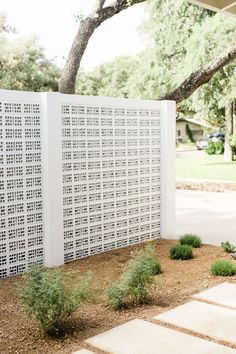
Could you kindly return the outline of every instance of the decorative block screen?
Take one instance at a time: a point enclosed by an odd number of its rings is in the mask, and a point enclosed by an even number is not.
[[[23,273],[35,262],[49,267],[58,266],[74,260],[150,240],[158,239],[162,236],[169,237],[175,235],[175,178],[174,174],[175,144],[175,104],[170,102],[162,102],[68,95],[57,93],[37,93],[0,90],[0,278]]]
[[[9,100],[0,100],[0,277],[18,274],[24,272],[32,262],[39,262],[43,263],[43,213],[42,190],[42,168],[41,145],[40,118],[40,104],[28,101],[18,102]]]
[[[62,113],[63,198],[65,262],[149,240],[160,238],[160,109],[143,109],[139,107],[131,108],[76,104],[62,104]]]

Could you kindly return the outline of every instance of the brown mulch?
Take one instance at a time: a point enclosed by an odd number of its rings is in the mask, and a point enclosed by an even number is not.
[[[157,256],[161,263],[163,271],[160,275],[156,276],[157,286],[152,288],[148,303],[139,307],[130,307],[121,311],[112,311],[106,307],[105,289],[110,282],[118,279],[124,264],[129,258],[131,250],[142,246],[130,247],[91,257],[61,267],[62,271],[68,274],[72,285],[76,285],[77,281],[81,275],[85,275],[89,271],[93,272],[94,285],[97,289],[96,300],[81,307],[73,317],[65,326],[65,333],[63,338],[50,338],[43,335],[37,327],[33,320],[28,320],[17,301],[15,286],[22,278],[16,277],[0,280],[0,352],[5,354],[16,353],[68,354],[79,349],[84,345],[83,341],[88,338],[129,320],[136,318],[151,320],[154,316],[189,300],[193,294],[226,280],[236,281],[236,277],[225,278],[212,276],[209,271],[211,263],[218,258],[231,258],[220,247],[207,245],[194,250],[194,259],[187,261],[174,261],[169,259],[169,248],[177,241],[162,240],[155,242]]]
[[[226,181],[219,181],[199,180],[195,180],[181,179],[183,180],[178,179],[177,181],[176,179],[176,189],[185,190],[210,191],[208,192],[236,192],[236,182]]]

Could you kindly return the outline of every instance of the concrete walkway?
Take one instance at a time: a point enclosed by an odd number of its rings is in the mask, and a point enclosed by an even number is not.
[[[232,243],[236,244],[236,192],[227,192],[223,193],[194,191],[186,190],[176,190],[176,210],[177,232],[177,236],[186,233],[196,233],[202,238],[203,242],[209,244],[220,245],[222,241],[229,241]]]
[[[149,322],[138,319],[133,320],[86,340],[86,346],[90,346],[92,351],[86,349],[82,349],[72,354],[96,354],[101,350],[107,353],[114,354],[220,354],[236,354],[236,350],[231,347],[233,344],[236,348],[236,300],[228,294],[229,288],[234,295],[236,292],[236,284],[224,283],[194,296],[199,300],[192,301],[166,312],[160,314],[152,320],[158,322]],[[191,330],[191,335],[183,332],[187,330]],[[231,304],[232,308],[226,308],[225,305]],[[174,325],[173,329],[168,328],[167,325]],[[198,337],[203,335],[205,339]],[[217,339],[220,343],[214,343]],[[211,304],[205,302],[207,299]]]

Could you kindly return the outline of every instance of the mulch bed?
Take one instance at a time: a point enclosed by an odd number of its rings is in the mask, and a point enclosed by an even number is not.
[[[22,281],[22,277],[13,277],[0,281],[0,352],[5,354],[16,353],[68,354],[81,348],[85,339],[132,319],[137,318],[152,320],[153,316],[190,300],[192,295],[207,288],[226,280],[236,281],[236,277],[224,278],[211,276],[209,269],[213,261],[219,258],[224,259],[231,258],[220,247],[207,245],[194,250],[194,259],[186,261],[174,261],[169,259],[169,248],[177,241],[162,240],[155,242],[156,254],[161,263],[163,271],[160,275],[156,276],[157,286],[152,288],[148,303],[139,307],[130,307],[120,311],[111,311],[106,305],[105,289],[111,281],[117,280],[122,271],[123,266],[130,256],[130,251],[143,246],[130,247],[91,257],[61,267],[62,271],[68,274],[71,284],[75,286],[80,276],[92,270],[94,279],[94,286],[98,289],[96,299],[80,308],[70,321],[65,325],[65,333],[63,338],[50,338],[43,335],[37,327],[34,321],[27,318],[17,301],[15,284]]]
[[[232,191],[236,192],[236,182],[226,181],[217,181],[201,180],[197,180],[180,179],[176,180],[176,189],[187,190],[207,191],[212,192],[228,192]]]

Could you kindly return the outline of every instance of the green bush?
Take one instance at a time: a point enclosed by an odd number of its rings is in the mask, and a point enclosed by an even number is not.
[[[125,300],[128,295],[127,287],[123,286],[126,285],[121,283],[123,282],[119,282],[115,283],[115,282],[108,287],[107,291],[108,305],[115,310],[117,310],[123,307],[125,303]]]
[[[220,276],[232,276],[236,274],[236,265],[234,262],[227,260],[217,260],[212,264],[211,269],[211,271],[213,275]]]
[[[202,242],[200,237],[194,234],[185,234],[180,237],[180,241],[181,245],[187,245],[191,246],[195,248],[197,248],[201,247]]]
[[[224,143],[220,141],[216,141],[218,142],[209,142],[207,147],[206,152],[209,154],[207,155],[211,155],[215,154],[219,155],[224,153]]]
[[[172,247],[171,246],[170,253],[170,258],[174,260],[179,260],[177,259],[185,260],[192,259],[193,257],[192,246],[186,245],[185,245],[178,244]]]
[[[38,265],[34,265],[31,269],[27,275],[26,273],[26,282],[23,286],[18,285],[17,289],[18,291],[19,299],[29,317],[34,317],[44,332],[50,335],[58,334],[62,329],[63,322],[73,314],[77,309],[82,301],[86,299],[88,294],[88,288],[90,280],[90,276],[82,281],[80,288],[76,291],[71,291],[67,289],[61,274],[57,271],[47,271]]]
[[[234,253],[236,250],[235,246],[234,245],[229,243],[229,241],[225,241],[227,242],[223,242],[221,243],[221,247],[223,248],[225,252],[230,253]]]
[[[154,247],[150,245],[147,245],[144,249],[137,251],[134,252],[130,255],[132,255],[132,259],[135,259],[138,264],[138,262],[142,262],[144,263],[148,271],[149,270],[151,275],[156,275],[160,273],[161,271],[161,266],[159,261],[157,260]]]
[[[224,143],[221,141],[217,141],[219,142],[214,142],[215,153],[216,155],[220,155],[224,153]]]
[[[208,155],[212,155],[215,154],[215,150],[214,143],[213,142],[209,142],[207,146],[206,151]]]
[[[145,300],[150,287],[154,281],[154,275],[160,273],[161,269],[160,263],[156,260],[155,256],[155,252],[153,247],[148,246],[144,250],[138,251],[132,253],[130,261],[125,265],[124,271],[119,282],[114,283],[109,286],[107,290],[108,303],[110,307],[116,310],[124,306],[127,301],[131,301],[137,304],[143,303]]]
[[[234,135],[231,135],[229,139],[231,147],[235,148],[236,150],[236,134],[232,134]]]

